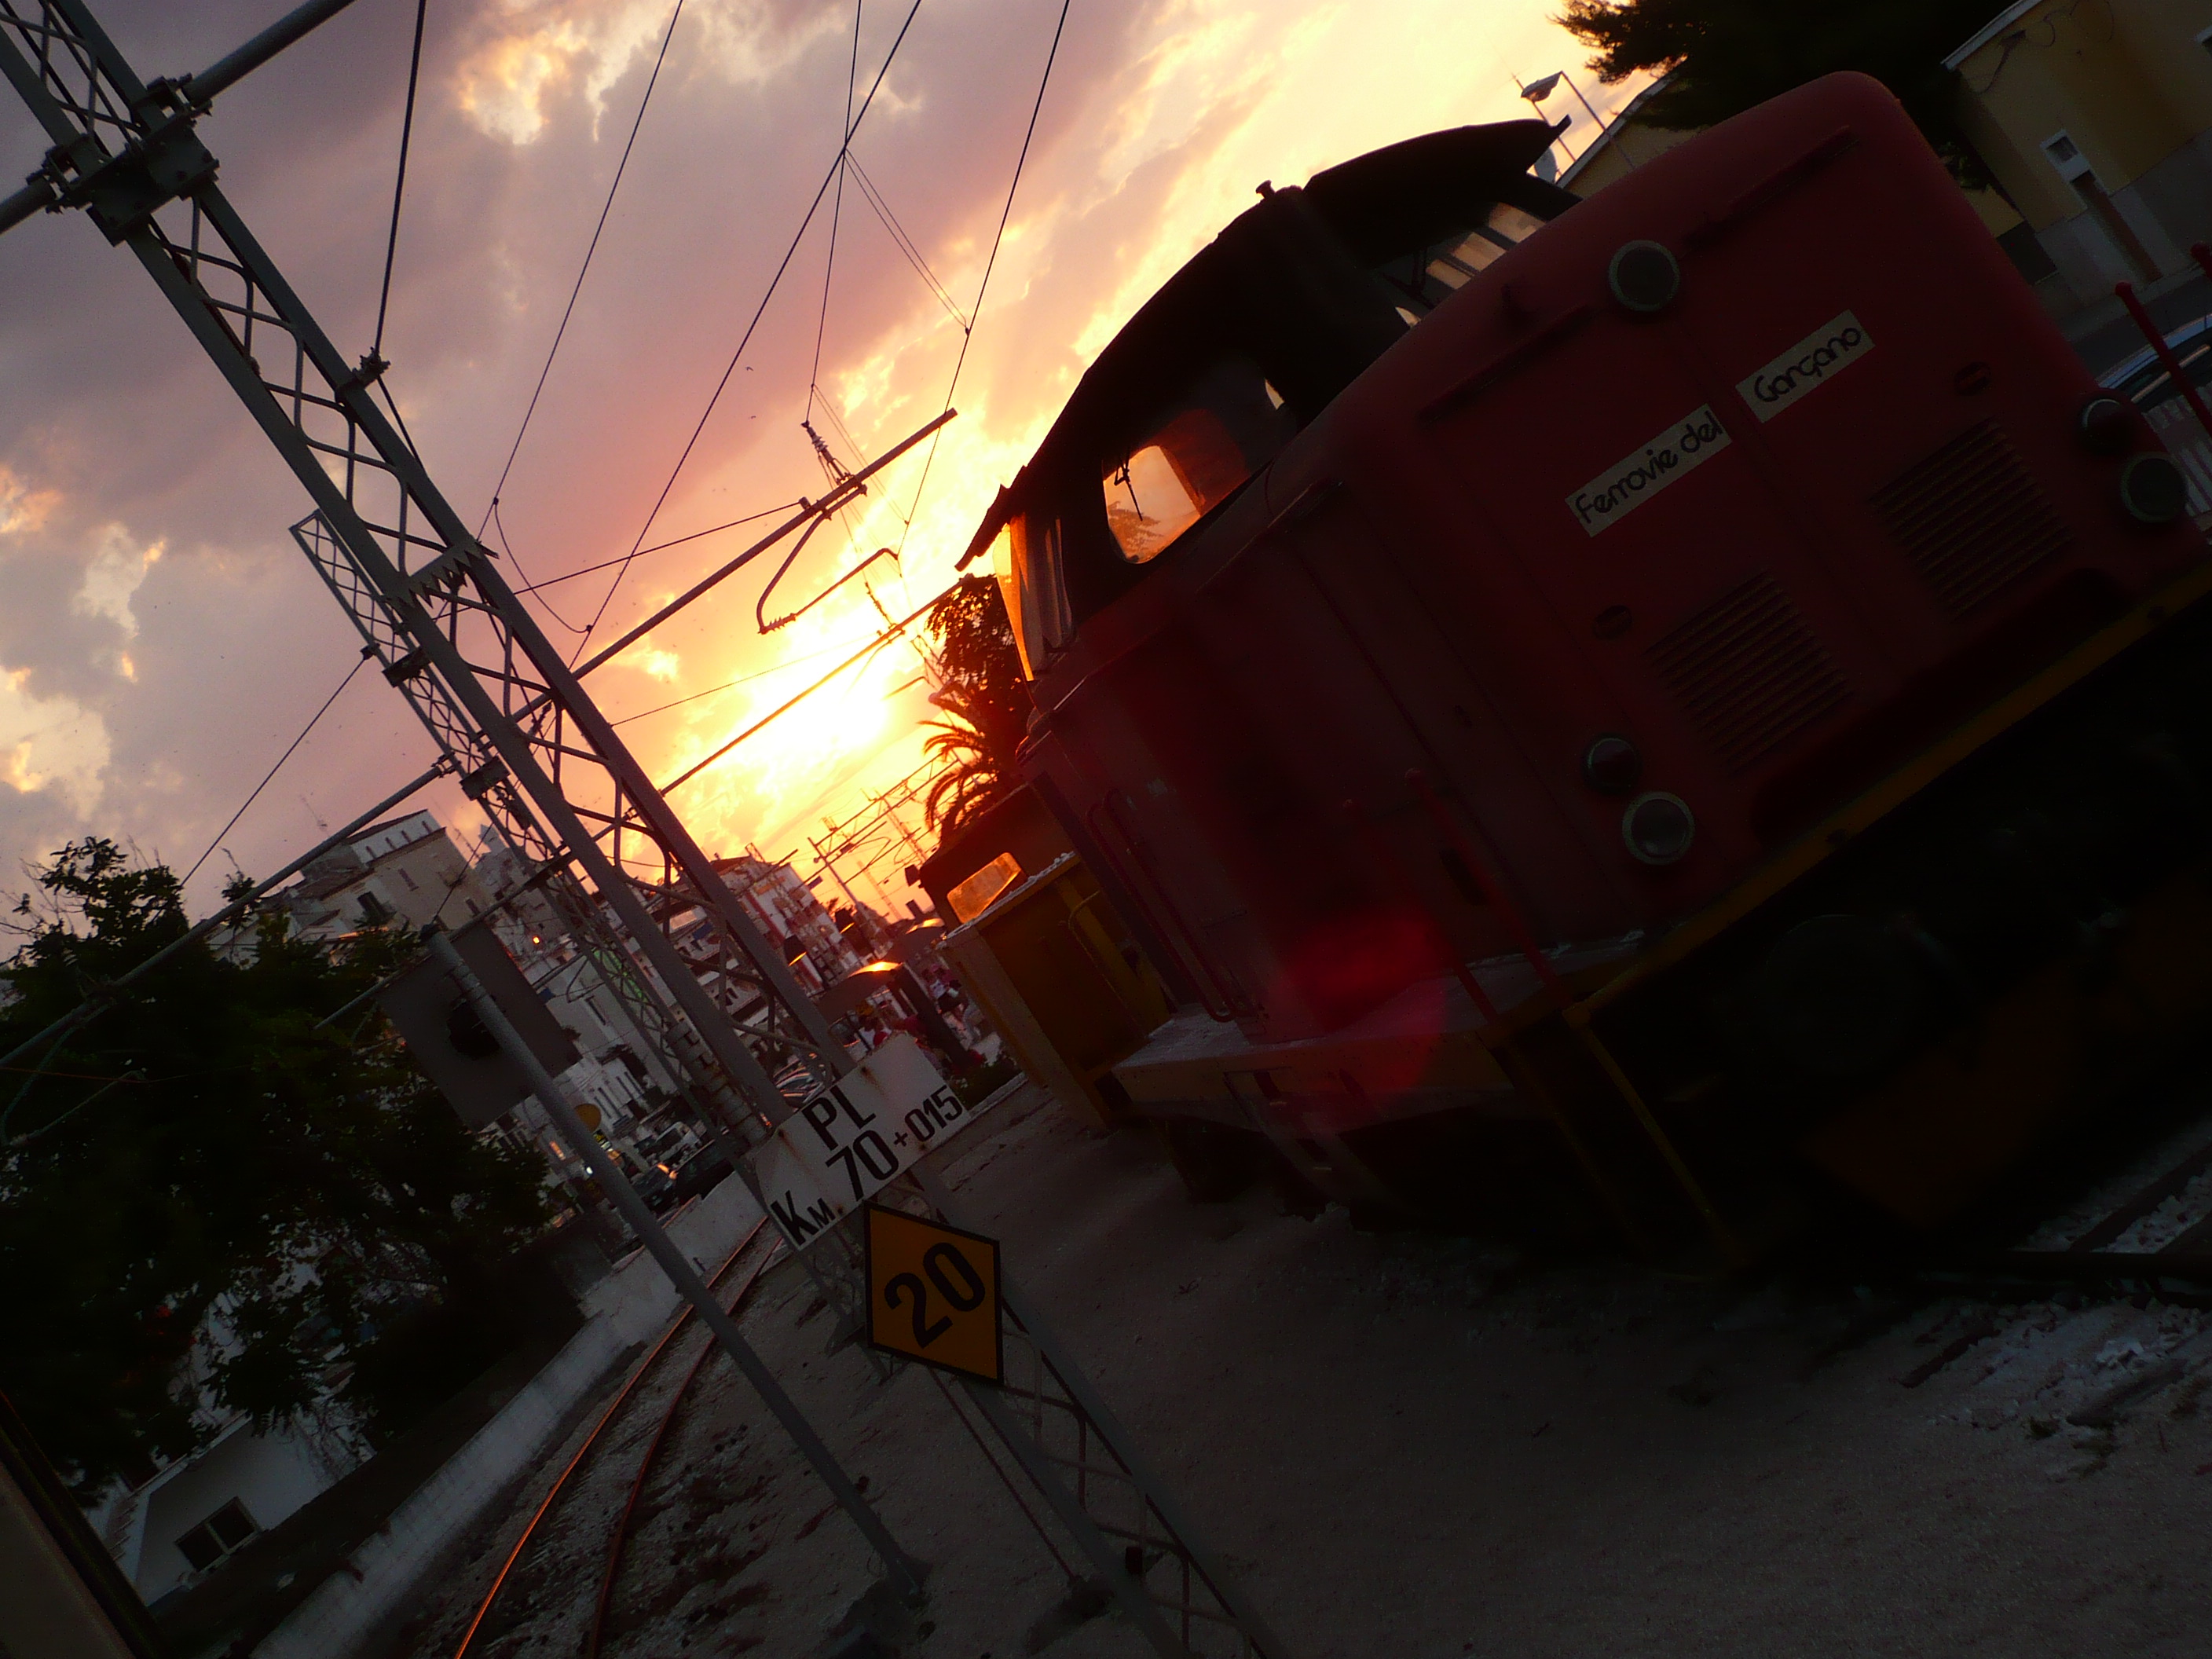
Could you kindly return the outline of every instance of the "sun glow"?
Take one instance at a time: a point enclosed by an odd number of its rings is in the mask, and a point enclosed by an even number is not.
[[[1359,9],[1323,3],[1290,16],[1233,0],[1176,0],[1133,22],[1110,68],[1053,84],[1070,105],[1040,129],[971,338],[922,283],[858,318],[830,304],[817,386],[836,415],[812,417],[848,466],[880,453],[939,412],[954,362],[968,344],[951,427],[885,471],[848,519],[819,532],[779,587],[770,608],[788,614],[881,548],[898,549],[784,629],[760,637],[747,604],[790,544],[633,655],[616,716],[697,695],[625,729],[655,777],[673,780],[738,738],[741,743],[678,787],[673,803],[707,845],[728,851],[751,841],[776,858],[920,765],[931,719],[917,620],[898,637],[886,632],[955,580],[954,564],[999,487],[1020,471],[1087,364],[1158,284],[1248,204],[1259,179],[1291,181],[1372,148],[1440,126],[1527,117],[1513,70],[1542,73],[1571,61],[1577,50],[1535,3],[1471,9],[1432,0],[1381,34]],[[557,82],[577,80],[595,103],[610,72],[641,48],[629,9],[567,0],[531,7],[509,0],[511,26],[478,55],[462,97],[481,123],[516,143],[533,137]],[[775,400],[754,403],[705,448],[659,523],[678,526],[729,518],[728,503],[822,489],[813,457]],[[908,226],[957,305],[973,306],[1005,199],[975,190],[951,218]],[[779,35],[739,6],[718,24],[718,67],[735,81],[829,41],[817,20]],[[906,118],[870,128],[858,144],[872,175],[891,176],[891,143],[942,142]],[[839,261],[896,261],[875,222],[848,201]],[[675,591],[731,551],[719,539],[702,544],[688,569],[657,573]],[[916,91],[884,106],[884,113],[946,106]],[[1000,176],[1012,158],[969,155],[960,165]],[[763,356],[755,396],[767,395],[774,360]],[[830,678],[782,714],[775,711],[827,673]]]

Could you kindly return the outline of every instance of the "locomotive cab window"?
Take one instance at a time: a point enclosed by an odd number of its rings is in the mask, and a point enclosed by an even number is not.
[[[1545,222],[1519,207],[1500,202],[1492,206],[1482,222],[1462,234],[1421,250],[1382,269],[1381,274],[1391,287],[1402,311],[1409,307],[1420,317],[1543,226]]]
[[[1060,522],[1023,513],[1001,527],[992,546],[993,564],[1027,678],[1031,678],[1065,648],[1075,631],[1062,563],[1062,532]]]
[[[1148,563],[1213,509],[1227,501],[1280,450],[1296,429],[1281,395],[1252,362],[1240,359],[1219,364],[1146,427],[1143,439],[1103,465],[1101,489],[1108,525],[1124,558],[1133,564]]]

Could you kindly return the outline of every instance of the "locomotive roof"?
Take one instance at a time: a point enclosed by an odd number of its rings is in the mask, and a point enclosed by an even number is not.
[[[1345,283],[1480,222],[1492,204],[1509,203],[1549,219],[1576,199],[1528,171],[1556,139],[1557,128],[1530,119],[1443,130],[1374,150],[1313,175],[1303,189],[1259,187],[1263,200],[1237,216],[1142,305],[1085,373],[1028,466],[996,499],[961,563],[983,552],[1033,483],[1078,472],[1095,489],[1097,464],[1185,377],[1224,352],[1243,349],[1261,362],[1279,361],[1288,341],[1297,338],[1310,374],[1279,368],[1279,388],[1303,424],[1404,327],[1381,289],[1347,296]],[[1334,341],[1311,323],[1331,313],[1368,312]],[[1268,295],[1266,276],[1289,270],[1291,293]]]
[[[1528,170],[1553,143],[1559,130],[1537,119],[1443,130],[1375,150],[1314,175],[1304,188],[1306,199],[1318,210],[1355,260],[1364,266],[1378,265],[1464,228],[1472,209],[1522,193],[1519,187],[1529,182]]]

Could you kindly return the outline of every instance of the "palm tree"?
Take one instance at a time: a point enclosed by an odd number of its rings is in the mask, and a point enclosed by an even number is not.
[[[923,800],[927,822],[942,836],[950,836],[963,828],[1021,779],[1008,763],[1012,757],[994,755],[986,734],[962,719],[927,720],[933,734],[926,740],[925,750],[934,759],[949,759],[952,764],[933,782]]]
[[[938,644],[932,658],[938,685],[929,699],[950,718],[926,722],[933,731],[924,745],[930,756],[951,763],[924,797],[926,820],[941,836],[954,833],[1022,781],[1016,758],[1031,709],[1015,643],[995,580],[969,574],[932,607],[927,624]]]

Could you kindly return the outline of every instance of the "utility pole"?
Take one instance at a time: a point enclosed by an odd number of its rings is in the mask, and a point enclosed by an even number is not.
[[[312,0],[200,75],[142,81],[81,0],[17,0],[0,9],[0,68],[52,144],[23,189],[0,201],[0,232],[39,213],[77,209],[139,262],[309,495],[315,509],[292,533],[390,683],[410,702],[468,794],[543,878],[543,890],[584,957],[721,1133],[755,1146],[803,1100],[854,1066],[776,949],[752,924],[707,855],[580,684],[582,678],[769,544],[759,544],[573,671],[436,485],[399,428],[381,357],[346,359],[227,200],[196,126],[219,93],[342,9],[349,0]],[[1165,1659],[1230,1651],[1284,1659],[1283,1646],[1264,1628],[1035,1313],[1008,1290],[1034,1375],[1020,1413],[994,1401],[982,1413],[1090,1560],[1110,1568],[1107,1586]],[[679,880],[713,920],[720,958],[698,964],[669,938],[667,896]],[[925,429],[795,514],[785,532],[822,522]],[[738,1338],[724,1342],[805,1451],[811,1436]],[[837,1253],[809,1252],[808,1267],[851,1304],[855,1251],[843,1229]],[[860,1504],[847,1509],[901,1587],[911,1585],[915,1567]],[[595,1146],[551,1080],[532,1076],[548,1113],[589,1157]],[[668,878],[656,890],[626,874],[625,839],[641,839]],[[763,1011],[743,1024],[706,987],[702,966],[745,990],[730,1004]],[[637,1200],[610,1163],[594,1170],[618,1208]],[[809,1449],[817,1470],[843,1502],[850,1485]],[[681,1259],[662,1261],[682,1292],[694,1294]],[[1072,1449],[1053,1449],[1048,1420],[1073,1432]],[[909,1201],[940,1207],[941,1190],[909,1189]]]

